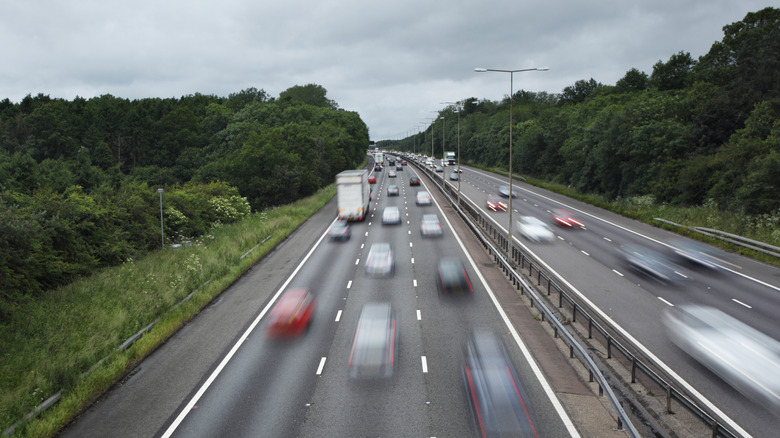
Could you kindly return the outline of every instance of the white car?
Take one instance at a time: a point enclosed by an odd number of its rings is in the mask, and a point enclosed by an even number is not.
[[[521,216],[517,223],[517,227],[522,237],[534,242],[552,242],[555,236],[551,228],[546,224],[537,218],[530,216]]]
[[[435,237],[442,236],[443,232],[440,222],[436,214],[425,214],[422,219],[421,224],[421,232],[423,236],[430,237]]]
[[[400,211],[397,207],[393,206],[389,206],[384,208],[382,219],[382,225],[389,224],[401,224],[401,218]]]
[[[417,193],[416,198],[416,204],[422,206],[427,205],[431,205],[432,201],[432,199],[430,195],[427,191],[421,191]]]

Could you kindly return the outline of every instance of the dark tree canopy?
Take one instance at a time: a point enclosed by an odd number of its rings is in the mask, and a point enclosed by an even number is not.
[[[581,191],[599,194],[608,198],[649,196],[660,202],[687,205],[705,204],[751,215],[780,213],[780,35],[780,9],[770,7],[746,15],[743,20],[723,27],[723,39],[713,44],[708,53],[695,60],[688,52],[681,51],[654,65],[651,76],[633,67],[613,86],[602,85],[594,79],[576,81],[555,97],[521,90],[514,94],[513,146],[513,168],[531,176],[564,184]],[[498,102],[469,98],[464,100],[460,117],[460,131],[446,129],[446,145],[455,144],[459,134],[462,159],[490,166],[508,166],[509,130],[507,124],[508,98]],[[436,151],[441,151],[440,121],[430,129],[395,144],[405,150],[429,153],[432,142]],[[456,116],[446,109],[440,112],[449,127]]]
[[[363,162],[368,142],[368,129],[356,113],[336,109],[323,87],[311,84],[286,90],[284,99],[270,99],[265,91],[251,88],[223,97],[195,94],[175,99],[150,98],[131,101],[109,95],[68,101],[40,94],[27,96],[18,104],[0,100],[0,320],[5,307],[25,297],[62,284],[101,267],[113,265],[160,246],[160,228],[158,187],[164,188],[165,237],[171,243],[205,234],[212,224],[238,220],[239,215],[223,215],[224,211],[243,212],[291,202],[333,182],[336,174]]]

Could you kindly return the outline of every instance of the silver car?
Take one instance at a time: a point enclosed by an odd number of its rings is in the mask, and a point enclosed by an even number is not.
[[[389,303],[370,303],[363,306],[359,319],[352,346],[348,363],[349,374],[350,378],[383,378],[393,376],[396,361],[398,338],[396,331],[396,323],[394,314]]]
[[[384,208],[382,219],[382,225],[389,224],[401,224],[401,216],[400,211],[397,207],[393,206],[389,206]]]
[[[754,400],[771,411],[776,415],[780,415],[780,342],[733,317],[715,308],[695,305],[677,305],[673,311],[666,312],[664,321],[668,335],[676,345],[747,397]]]
[[[443,232],[442,227],[438,218],[437,214],[425,214],[422,219],[421,224],[421,232],[423,236],[428,237],[435,237],[442,236]]]
[[[376,243],[371,246],[365,264],[365,271],[368,275],[376,277],[384,277],[392,275],[394,272],[394,254],[389,243]]]
[[[416,204],[422,206],[424,206],[431,205],[432,201],[432,199],[430,195],[427,191],[421,191],[417,193],[416,198]]]
[[[534,242],[552,242],[555,236],[553,232],[549,226],[537,218],[530,216],[521,216],[517,223],[517,227],[522,237]]]

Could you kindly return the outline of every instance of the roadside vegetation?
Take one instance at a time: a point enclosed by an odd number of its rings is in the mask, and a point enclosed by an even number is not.
[[[253,213],[232,224],[215,226],[189,245],[173,250],[155,251],[137,260],[130,260],[54,290],[26,303],[0,326],[0,351],[4,352],[0,365],[0,420],[4,431],[49,397],[62,390],[62,399],[42,417],[19,425],[15,436],[44,437],[52,435],[133,367],[139,361],[156,348],[301,224],[330,200],[336,192],[332,183],[311,196],[294,203]],[[155,325],[126,351],[118,351],[121,343],[155,320]],[[191,293],[191,299],[177,306]]]
[[[20,305],[43,296],[52,290],[101,269],[140,258],[161,246],[160,214],[163,214],[165,246],[198,239],[215,223],[229,224],[249,213],[295,201],[331,184],[341,170],[356,168],[364,159],[369,140],[367,127],[356,113],[339,109],[321,86],[311,84],[289,88],[276,99],[254,88],[224,97],[197,94],[174,99],[147,98],[133,101],[108,95],[68,101],[43,95],[25,97],[20,103],[0,100],[0,324],[22,310]]]
[[[768,7],[723,27],[723,38],[697,59],[683,51],[671,55],[667,61],[657,61],[649,75],[633,67],[613,85],[605,85],[592,78],[580,80],[559,94],[518,90],[513,96],[513,169],[516,173],[593,200],[630,215],[647,216],[654,215],[685,224],[717,228],[780,246],[780,233],[775,232],[780,214],[780,79],[780,9]],[[463,98],[457,115],[458,104],[440,110],[440,119],[423,132],[399,141],[379,142],[380,147],[428,154],[432,143],[438,158],[445,150],[454,151],[459,143],[462,161],[490,168],[508,170],[510,96],[499,102],[474,98]]]

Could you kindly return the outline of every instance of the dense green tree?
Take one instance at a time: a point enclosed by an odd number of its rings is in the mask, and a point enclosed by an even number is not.
[[[297,85],[289,88],[281,93],[279,98],[281,102],[290,101],[299,102],[318,107],[333,109],[338,109],[338,105],[334,101],[327,98],[327,92],[325,88],[316,84],[309,84],[302,86]]]
[[[636,69],[637,68],[632,68],[624,75],[625,76],[616,82],[616,91],[620,93],[626,93],[634,91],[646,91],[649,87],[649,80],[647,74]]]
[[[565,104],[573,104],[580,103],[586,100],[595,90],[603,85],[591,78],[590,80],[578,80],[574,85],[565,87],[560,97],[560,103]]]
[[[662,91],[683,89],[689,87],[693,84],[694,78],[693,70],[695,66],[696,62],[688,52],[682,52],[672,55],[666,63],[659,61],[654,65],[652,73],[649,80],[650,86]]]

